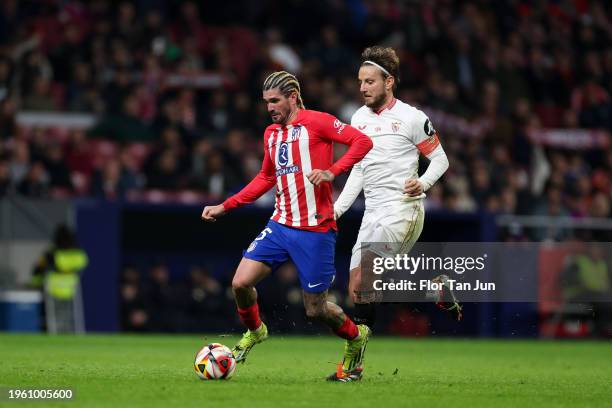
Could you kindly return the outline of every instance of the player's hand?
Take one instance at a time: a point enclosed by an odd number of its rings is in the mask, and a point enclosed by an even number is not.
[[[314,185],[317,186],[323,182],[329,182],[333,181],[335,177],[333,173],[328,170],[324,170],[316,169],[307,175],[308,180]]]
[[[203,211],[201,216],[202,220],[206,221],[207,222],[215,222],[217,218],[221,217],[221,216],[225,215],[226,211],[223,205],[219,204],[220,205],[212,206],[206,206]]]
[[[341,216],[342,214],[338,209],[334,208],[334,220],[338,220]]]
[[[421,183],[418,179],[408,179],[405,181],[404,190],[404,194],[406,194],[412,197],[421,195],[424,191],[423,185]]]

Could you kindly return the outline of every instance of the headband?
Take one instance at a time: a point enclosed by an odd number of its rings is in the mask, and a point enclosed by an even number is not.
[[[378,64],[372,61],[368,60],[367,60],[362,63],[363,64],[369,64],[373,65],[377,67],[384,73],[388,76],[392,76],[385,68]]]

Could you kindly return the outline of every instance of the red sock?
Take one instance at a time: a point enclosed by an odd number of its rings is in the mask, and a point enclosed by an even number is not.
[[[254,303],[253,305],[243,309],[238,308],[238,312],[240,319],[243,323],[249,330],[253,331],[259,328],[262,323],[259,316],[259,311],[258,304]]]
[[[358,336],[359,332],[357,327],[351,319],[347,316],[344,321],[342,325],[338,328],[334,330],[334,333],[340,337],[349,340],[351,340]]]

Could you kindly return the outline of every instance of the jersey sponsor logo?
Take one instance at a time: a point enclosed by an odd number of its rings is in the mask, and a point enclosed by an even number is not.
[[[334,124],[334,128],[337,129],[337,133],[340,134],[344,129],[346,125],[339,120],[340,119],[335,119]]]
[[[394,122],[393,121],[392,126],[393,131],[397,133],[399,131],[401,123],[399,122]]]
[[[430,137],[434,135],[435,131],[433,125],[429,119],[426,119],[425,123],[424,124],[424,132]]]
[[[300,138],[301,132],[301,126],[297,126],[292,129],[292,132],[289,138],[288,137],[288,142],[292,142],[297,140]]]
[[[300,170],[298,166],[296,165],[292,165],[294,166],[284,167],[276,170],[276,176],[278,177],[284,175],[295,173],[299,172]]]
[[[314,285],[309,282],[308,284],[308,288],[314,288],[318,286],[325,284],[322,282],[315,284]]]
[[[361,130],[365,130],[367,126],[368,125],[358,125],[358,129]]]
[[[257,244],[256,240],[255,242],[254,240],[249,246],[247,250],[247,253],[252,251],[256,248]]]
[[[286,142],[282,142],[279,147],[278,152],[278,164],[284,167],[288,164],[288,145]]]
[[[380,132],[381,131],[381,127],[377,126],[375,129],[376,132]]]

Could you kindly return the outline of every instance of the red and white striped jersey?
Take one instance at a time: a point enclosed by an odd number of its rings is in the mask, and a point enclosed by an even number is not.
[[[336,229],[333,208],[331,183],[325,182],[315,186],[306,178],[313,169],[330,170],[335,176],[348,170],[365,156],[372,147],[372,142],[369,137],[351,126],[345,124],[330,114],[309,110],[300,110],[291,124],[284,126],[273,124],[266,129],[264,135],[264,157],[261,171],[246,187],[223,203],[224,207],[228,211],[253,202],[276,184],[276,197],[275,208],[271,218],[281,224],[300,229],[314,231],[326,231],[330,228]],[[333,164],[333,141],[349,145],[349,149],[337,162]]]

